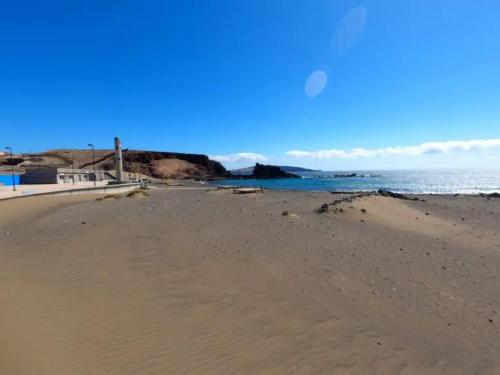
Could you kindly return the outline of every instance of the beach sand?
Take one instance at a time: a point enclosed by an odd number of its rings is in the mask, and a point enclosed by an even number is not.
[[[343,212],[316,214],[315,209],[341,196],[326,193],[280,192],[234,195],[231,190],[151,189],[149,196],[95,201],[96,195],[24,198],[0,203],[0,374],[466,374],[500,374],[500,198],[425,196],[426,201],[408,201],[372,196],[340,204]]]

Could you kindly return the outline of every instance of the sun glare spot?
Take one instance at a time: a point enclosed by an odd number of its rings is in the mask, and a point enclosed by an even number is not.
[[[348,50],[356,44],[364,31],[367,19],[367,9],[361,6],[353,8],[348,12],[345,15],[338,23],[333,37],[332,44],[334,51],[340,54]]]
[[[312,73],[308,78],[305,85],[305,95],[308,97],[313,98],[321,94],[325,88],[327,83],[327,76],[325,72],[321,70],[317,70]]]

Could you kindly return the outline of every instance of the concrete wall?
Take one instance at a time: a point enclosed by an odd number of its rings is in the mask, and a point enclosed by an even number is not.
[[[58,184],[58,179],[57,168],[38,168],[36,169],[31,169],[27,170],[25,174],[21,175],[21,181],[20,179],[21,184]]]
[[[94,175],[93,171],[79,172],[78,168],[74,170],[65,168],[31,168],[26,170],[25,174],[21,176],[21,184],[61,184],[66,183],[68,184],[73,183],[73,178],[75,178],[75,183],[94,181]],[[96,172],[97,181],[103,181],[105,178],[104,171],[98,170]]]
[[[142,187],[140,183],[129,183],[127,184],[107,185],[103,186],[83,188],[60,190],[38,193],[19,195],[14,196],[5,198],[1,198],[0,201],[6,200],[28,198],[26,197],[42,196],[83,194],[95,193],[106,194],[121,194],[129,192]]]
[[[109,194],[122,193],[126,193],[132,191],[141,187],[141,183],[131,183],[129,184],[125,184],[109,185],[98,187],[81,188],[77,189],[71,189],[59,191],[48,193],[44,193],[44,195],[70,195],[74,194],[97,193],[104,193]]]

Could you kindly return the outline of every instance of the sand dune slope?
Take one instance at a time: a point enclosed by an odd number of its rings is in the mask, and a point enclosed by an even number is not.
[[[315,214],[314,209],[333,198],[324,193],[272,192],[250,195],[233,195],[230,191],[178,190],[156,190],[146,198],[97,201],[90,197],[71,201],[69,197],[33,199],[26,210],[23,201],[0,202],[0,374],[418,374],[500,374],[500,286],[500,245],[499,240],[500,202],[478,198],[428,197],[426,202],[404,202],[388,198],[370,197],[342,204],[342,213]],[[11,220],[7,214],[13,210],[20,213]]]

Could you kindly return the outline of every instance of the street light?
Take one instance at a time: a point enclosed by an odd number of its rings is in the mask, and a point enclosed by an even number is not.
[[[75,184],[75,177],[74,162],[74,156],[72,159],[72,180],[74,186]]]
[[[94,184],[94,188],[96,185],[96,181],[97,177],[96,174],[95,157],[95,152],[94,145],[92,144],[88,144],[89,148],[90,146],[92,150],[93,164],[93,168],[94,174],[93,178]]]
[[[13,152],[11,147],[6,147],[4,148],[10,151],[11,170],[12,177],[13,191],[16,191],[15,177],[14,172]]]

